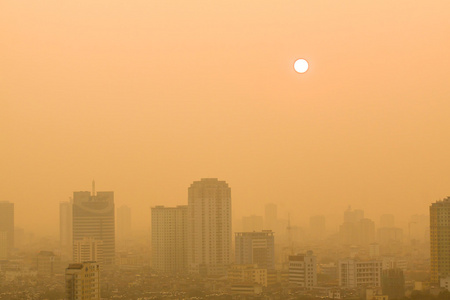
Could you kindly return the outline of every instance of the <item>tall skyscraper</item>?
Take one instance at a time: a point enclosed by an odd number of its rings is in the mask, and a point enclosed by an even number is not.
[[[11,251],[14,247],[14,204],[7,201],[0,201],[0,249],[4,249],[3,251],[8,256]]]
[[[228,265],[230,264],[231,258],[232,231],[231,226],[231,189],[225,181],[220,181],[216,178],[204,178],[200,181],[196,181],[192,183],[188,190],[188,264],[191,272],[198,273],[205,276],[222,276],[226,274]]]
[[[88,192],[73,192],[73,246],[78,241],[82,241],[85,237],[90,237],[103,242],[103,253],[104,267],[107,268],[114,265],[115,255],[115,220],[114,197],[114,192],[95,192],[94,184],[92,193]]]
[[[446,277],[450,276],[450,201],[450,196],[440,201],[433,203],[430,207],[430,243],[431,265],[431,282],[438,285],[440,278]]]
[[[65,285],[66,295],[65,299],[72,300],[85,300],[101,299],[100,294],[100,267],[98,263],[92,262],[86,262],[84,263],[70,264],[68,268],[65,271]]]
[[[72,217],[73,219],[72,212],[72,200],[70,201],[60,203],[60,245],[62,258],[70,260],[72,259],[72,255],[73,250],[72,245]]]
[[[151,207],[152,255],[152,267],[157,271],[168,274],[181,273],[186,272],[187,264],[187,218],[188,206],[167,207],[161,206],[157,206],[152,208]]]
[[[117,228],[118,240],[121,241],[130,240],[131,238],[131,210],[128,206],[124,205],[123,205],[117,208]]]
[[[258,268],[267,269],[275,269],[274,244],[274,233],[270,230],[265,230],[261,232],[241,232],[235,233],[235,260],[236,264],[244,265],[245,264],[256,264]]]

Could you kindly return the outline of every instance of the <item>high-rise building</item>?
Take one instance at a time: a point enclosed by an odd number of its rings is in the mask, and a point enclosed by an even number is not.
[[[70,264],[68,268],[65,271],[65,281],[66,299],[70,300],[101,299],[100,294],[100,267],[98,263],[94,262],[86,262],[84,263]]]
[[[157,206],[152,208],[151,209],[151,220],[152,265],[153,269],[159,272],[169,274],[186,272],[187,264],[187,218],[188,206],[167,207],[161,206]]]
[[[382,281],[381,279],[382,287],[382,291],[383,295],[387,295],[389,299],[399,299],[404,298],[405,294],[405,281],[402,269],[386,269],[382,271]]]
[[[241,265],[245,265],[256,264],[258,268],[269,269],[275,269],[274,244],[274,233],[270,230],[264,230],[261,232],[241,232],[235,233],[235,263]]]
[[[77,263],[81,263],[90,261],[94,261],[98,263],[102,266],[104,262],[103,255],[103,241],[90,237],[86,237],[82,240],[79,240],[74,243],[73,248],[73,262]]]
[[[381,260],[367,260],[349,259],[339,260],[339,267],[338,271],[339,279],[339,286],[347,288],[354,288],[362,286],[371,287],[381,287],[381,273],[383,268],[383,264]]]
[[[73,252],[72,241],[72,229],[73,231],[72,224],[72,204],[73,206],[72,200],[65,202],[60,202],[60,245],[62,258],[70,260],[72,259]]]
[[[188,190],[188,265],[191,272],[200,274],[206,276],[221,276],[226,275],[227,267],[231,261],[232,230],[231,227],[231,189],[225,181],[220,181],[216,178],[204,178],[200,181],[196,181],[192,183]]]
[[[0,241],[3,245],[0,244],[0,249],[2,248],[6,249],[7,257],[11,251],[14,247],[14,204],[7,201],[0,201],[0,232],[4,232],[4,236],[7,238],[0,239]]]
[[[123,205],[117,208],[117,228],[118,240],[121,241],[129,240],[131,237],[131,210],[128,206],[124,205]]]
[[[317,264],[316,257],[311,250],[305,254],[301,254],[293,255],[289,256],[289,283],[295,284],[301,287],[307,288],[311,288],[317,285]]]
[[[450,276],[450,200],[450,196],[440,201],[433,203],[430,207],[430,239],[431,277],[430,279],[433,284],[439,284],[440,278],[444,278]]]
[[[107,268],[114,265],[115,257],[115,220],[114,197],[114,192],[99,192],[95,193],[95,188],[93,188],[92,194],[89,192],[73,192],[73,246],[78,241],[82,241],[84,238],[89,237],[103,242],[103,259],[104,267]]]

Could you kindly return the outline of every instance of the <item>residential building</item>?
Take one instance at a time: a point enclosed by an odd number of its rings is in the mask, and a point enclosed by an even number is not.
[[[349,259],[339,260],[339,270],[338,268],[339,284],[340,286],[346,288],[354,288],[362,286],[369,287],[381,287],[381,275],[383,264],[381,260],[367,260]]]
[[[432,284],[439,284],[440,278],[444,278],[450,276],[450,200],[450,196],[434,203],[430,206],[430,249],[431,259],[430,280]]]
[[[228,280],[233,283],[248,283],[252,284],[255,283],[267,287],[268,283],[268,274],[267,269],[260,268],[255,264],[251,264],[247,265],[231,265],[228,271]]]
[[[300,254],[294,255],[289,256],[289,283],[298,285],[298,286],[306,288],[314,288],[317,284],[317,264],[316,257],[312,251],[308,251],[304,254]]]
[[[187,220],[188,206],[183,206],[171,207],[158,206],[151,208],[151,225],[152,263],[153,269],[159,272],[169,274],[186,272],[187,268]]]
[[[75,241],[73,248],[73,262],[77,263],[81,263],[90,261],[94,261],[99,263],[102,267],[104,263],[103,250],[103,241],[94,239],[93,237],[86,237],[81,240]]]
[[[216,178],[204,178],[199,181],[192,183],[188,190],[188,266],[191,272],[207,276],[222,276],[226,275],[227,267],[231,261],[232,230],[231,227],[231,189],[225,181],[220,181]]]
[[[274,244],[274,233],[270,230],[264,230],[260,232],[239,232],[235,233],[235,263],[244,265],[253,264],[257,264],[258,268],[271,269],[275,269]]]
[[[85,263],[69,264],[69,266],[65,272],[65,279],[66,299],[71,300],[84,300],[101,299],[100,294],[100,265],[95,262],[83,262]]]

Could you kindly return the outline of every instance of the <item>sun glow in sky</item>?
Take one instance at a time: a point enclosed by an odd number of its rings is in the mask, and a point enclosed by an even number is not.
[[[232,191],[234,219],[251,214],[263,214],[264,203],[277,202],[282,218],[289,210],[294,223],[301,223],[313,214],[341,215],[348,205],[370,211],[367,216],[374,219],[387,211],[398,215],[399,225],[412,213],[427,213],[429,204],[450,194],[450,100],[450,17],[450,1],[152,1],[5,1],[0,3],[0,181],[1,199],[16,203],[16,226],[57,231],[59,202],[67,200],[76,190],[90,190],[90,183],[95,177],[98,191],[115,190],[117,206],[125,204],[132,208],[136,227],[149,228],[149,206],[160,205],[173,206],[187,203],[187,189],[193,181],[206,177],[217,177],[228,182]],[[314,63],[314,72],[302,77],[291,69],[299,55]],[[417,63],[425,57],[427,61],[417,73]],[[44,218],[37,211],[49,212]]]

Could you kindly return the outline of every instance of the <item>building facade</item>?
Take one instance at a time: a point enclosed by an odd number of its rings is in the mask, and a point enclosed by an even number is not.
[[[383,262],[380,260],[371,260],[363,261],[355,259],[346,259],[339,261],[338,276],[339,274],[339,286],[346,288],[354,288],[363,286],[366,287],[381,287],[381,274],[383,267]]]
[[[103,259],[104,267],[107,268],[114,265],[115,257],[115,221],[114,198],[114,192],[99,192],[95,193],[95,188],[92,193],[88,192],[74,192],[73,197],[73,244],[86,238],[93,238],[96,240],[103,242]]]
[[[275,269],[274,240],[274,233],[270,230],[264,230],[260,232],[241,232],[235,233],[235,263],[243,265],[256,264],[258,268],[269,269]]]
[[[73,261],[76,263],[81,263],[90,261],[94,261],[98,263],[102,266],[104,264],[103,253],[103,241],[90,237],[86,237],[81,240],[76,241],[73,246]]]
[[[66,299],[71,300],[84,300],[101,299],[100,294],[100,265],[95,262],[86,262],[84,263],[70,264],[68,268],[65,271],[65,281]]]
[[[298,286],[306,288],[312,288],[317,285],[317,264],[316,257],[311,250],[304,254],[293,255],[289,256],[289,283],[298,285]]]
[[[431,262],[430,276],[431,283],[435,284],[439,284],[440,278],[444,278],[450,276],[450,200],[450,196],[445,199],[433,203],[430,207],[430,256]]]
[[[66,202],[60,202],[60,242],[61,254],[62,258],[71,260],[73,255],[72,234],[73,229],[72,220],[73,216],[72,209],[73,204],[71,200]]]
[[[216,178],[204,178],[199,181],[192,183],[188,190],[188,266],[191,272],[200,274],[204,276],[226,276],[227,267],[231,261],[232,232],[231,219],[231,189],[225,181],[220,181]]]
[[[187,220],[188,206],[183,206],[171,207],[158,206],[151,208],[151,225],[152,264],[153,269],[159,272],[169,274],[186,272],[187,264]]]

